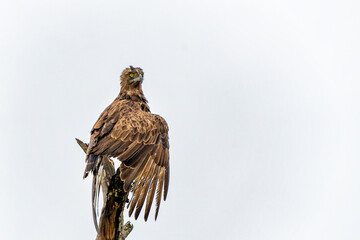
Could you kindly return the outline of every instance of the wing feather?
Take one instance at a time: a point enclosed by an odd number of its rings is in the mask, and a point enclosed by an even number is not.
[[[95,154],[96,155],[101,155],[109,149],[109,148],[114,146],[116,142],[115,139],[112,138],[108,136],[105,137],[93,147],[91,149],[91,153]]]
[[[129,204],[130,204],[129,212],[129,216],[130,218],[132,214],[134,209],[135,209],[136,204],[138,199],[140,195],[140,193],[139,195],[141,189],[139,188],[137,189],[133,192],[132,198]],[[128,206],[129,208],[129,205]]]
[[[124,152],[127,149],[131,143],[132,142],[125,142],[119,141],[119,145],[118,143],[117,147],[112,153],[113,156],[117,156]]]
[[[147,173],[145,173],[146,175],[143,179],[139,180],[142,182],[140,184],[142,185],[141,190],[140,197],[137,203],[135,214],[135,219],[137,219],[143,206],[151,181],[151,175],[152,177],[154,170],[155,172],[156,164],[153,162],[152,162]]]
[[[156,207],[155,220],[157,217],[163,193],[163,198],[165,201],[167,195],[169,183],[169,157],[168,128],[164,119],[157,115],[141,110],[137,103],[130,100],[122,100],[116,99],[110,106],[105,109],[91,131],[91,140],[89,144],[88,155],[105,155],[118,158],[122,163],[120,167],[120,176],[124,183],[124,190],[127,191],[131,190],[132,194],[131,200],[128,206],[129,210],[130,217],[135,209],[135,218],[138,218],[146,199],[144,219],[147,220],[155,194],[156,192]]]
[[[150,211],[154,196],[156,188],[156,187],[158,180],[158,176],[160,168],[159,166],[156,166],[156,170],[155,170],[148,194],[146,202],[145,213],[144,218],[146,222],[148,218],[148,216]]]
[[[165,174],[164,190],[164,194],[163,197],[164,201],[166,200],[168,191],[169,182],[170,174],[169,157],[169,153],[168,149],[166,149],[164,158],[165,164],[165,170],[164,168]]]
[[[143,175],[141,174],[146,165],[151,161],[147,160],[148,159],[150,158],[150,155],[149,157],[142,161],[140,165],[135,169],[128,167],[124,164],[121,164],[121,172],[121,178],[124,182],[124,189],[125,191],[129,191],[131,185],[135,178],[139,178]],[[137,181],[135,180],[135,182],[139,182]]]
[[[159,176],[159,181],[157,186],[156,197],[156,206],[155,221],[157,218],[159,209],[161,200],[161,197],[163,185],[164,179],[164,168],[161,168],[161,170]]]
[[[137,203],[142,191],[142,187],[143,183],[142,180],[141,182],[143,174],[139,174],[136,179],[135,182],[132,192],[133,190],[133,198],[130,203],[131,203],[129,213],[129,215],[130,217]],[[147,170],[151,165],[152,161],[148,161],[147,160],[146,165],[142,171],[143,172],[149,171]],[[136,216],[135,217],[136,219]]]
[[[129,146],[124,152],[117,156],[116,157],[122,161],[124,161],[135,155],[138,151],[144,147],[144,145],[140,144],[139,144],[136,142],[132,142]]]
[[[149,145],[147,145],[143,147],[137,154],[125,161],[123,161],[124,165],[129,166],[127,167],[135,168],[139,163],[145,159],[148,154],[152,151],[153,146]]]

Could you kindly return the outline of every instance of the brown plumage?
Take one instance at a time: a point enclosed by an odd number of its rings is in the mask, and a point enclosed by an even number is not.
[[[97,170],[102,155],[118,158],[121,162],[120,171],[121,180],[124,181],[124,191],[132,191],[132,197],[128,207],[130,207],[129,216],[135,211],[135,219],[137,219],[145,202],[145,212],[144,219],[147,220],[155,193],[156,193],[156,208],[155,219],[157,218],[162,194],[165,201],[166,199],[169,182],[169,156],[168,127],[166,121],[161,117],[150,112],[147,102],[142,90],[143,72],[141,68],[135,68],[131,66],[123,71],[121,75],[121,89],[119,94],[111,104],[102,113],[92,129],[90,141],[86,156],[86,168],[84,174],[85,179],[91,170],[96,178]]]

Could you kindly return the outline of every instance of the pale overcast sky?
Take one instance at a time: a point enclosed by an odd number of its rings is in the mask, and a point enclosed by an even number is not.
[[[91,179],[82,180],[85,155],[75,142],[76,137],[88,142],[90,129],[100,114],[118,94],[120,86],[119,75],[127,65],[141,66],[145,73],[143,88],[152,112],[162,115],[169,123],[171,176],[168,198],[161,206],[158,221],[154,221],[153,210],[149,222],[131,220],[135,226],[128,239],[167,240],[201,239],[288,240],[327,240],[360,239],[360,125],[360,2],[353,0],[332,1],[318,0],[286,1],[247,0],[199,1],[194,0],[152,1],[123,0],[109,1],[38,1],[5,1],[0,2],[0,121],[2,128],[0,143],[1,152],[0,185],[0,225],[1,239],[20,240],[94,239],[96,234],[92,221],[90,197]]]

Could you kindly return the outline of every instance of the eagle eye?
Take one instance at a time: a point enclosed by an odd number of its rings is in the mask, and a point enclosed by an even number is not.
[[[129,75],[132,79],[134,77],[134,73],[130,73]]]

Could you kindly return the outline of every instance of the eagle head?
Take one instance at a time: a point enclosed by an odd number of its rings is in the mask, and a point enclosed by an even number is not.
[[[135,88],[139,86],[143,81],[143,79],[144,73],[142,69],[138,67],[134,68],[133,66],[130,66],[124,70],[123,71],[120,77],[122,86],[126,86],[130,88],[134,87]]]

